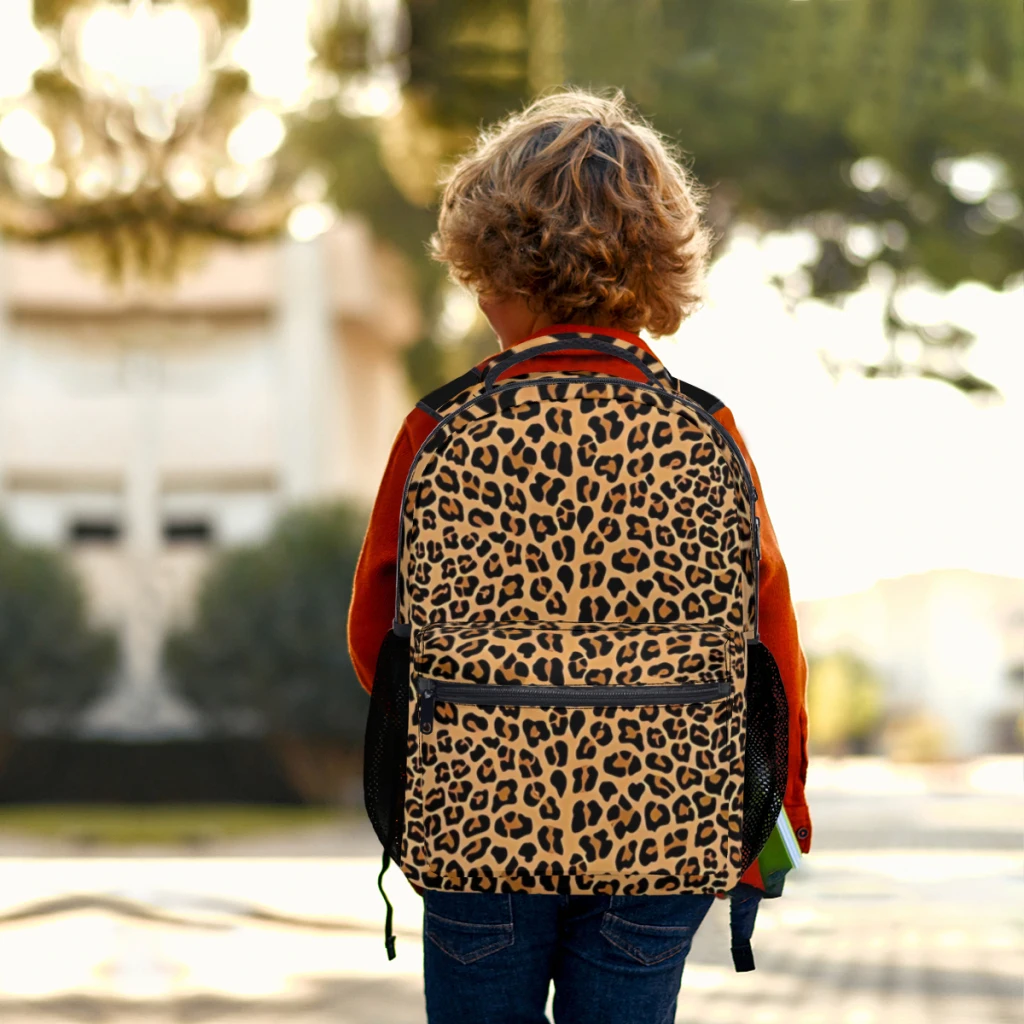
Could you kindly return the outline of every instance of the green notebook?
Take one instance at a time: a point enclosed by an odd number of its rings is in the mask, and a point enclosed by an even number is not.
[[[793,830],[784,808],[780,814],[774,829],[758,857],[758,864],[767,895],[780,895],[786,874],[800,865],[802,855]]]

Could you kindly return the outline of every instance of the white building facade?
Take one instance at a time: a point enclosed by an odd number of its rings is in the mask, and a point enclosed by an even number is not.
[[[222,247],[168,291],[110,289],[62,249],[11,246],[0,249],[0,514],[16,539],[68,550],[82,576],[96,620],[115,626],[122,638],[123,666],[113,693],[87,716],[86,732],[102,735],[159,736],[191,733],[199,726],[192,713],[172,696],[161,677],[160,652],[167,626],[186,617],[203,572],[218,547],[260,542],[287,506],[326,499],[370,503],[396,431],[410,404],[401,352],[419,333],[419,313],[398,257],[377,244],[362,221],[345,219],[318,240],[242,248]]]

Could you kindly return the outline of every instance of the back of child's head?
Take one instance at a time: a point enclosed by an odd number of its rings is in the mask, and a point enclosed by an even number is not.
[[[703,193],[681,164],[672,146],[629,108],[620,92],[606,98],[570,89],[546,96],[482,134],[475,148],[458,162],[445,183],[437,232],[432,241],[434,257],[448,264],[454,279],[487,298],[523,298],[554,323],[620,327],[629,331],[645,328],[655,336],[673,333],[698,304],[711,236],[701,219]]]

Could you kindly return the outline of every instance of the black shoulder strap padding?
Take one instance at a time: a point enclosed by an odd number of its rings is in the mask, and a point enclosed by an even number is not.
[[[419,401],[417,406],[438,420],[442,418],[437,410],[457,394],[484,379],[481,371],[474,367],[464,374],[434,390]],[[724,404],[715,395],[677,378],[677,385],[680,391],[711,414],[722,408]]]
[[[715,396],[708,392],[684,381],[677,379],[676,382],[679,390],[693,401],[698,404],[709,414],[713,414],[724,407],[724,403]]]
[[[437,410],[457,394],[480,381],[483,375],[475,366],[461,376],[439,387],[417,402],[417,407],[422,409],[438,420],[442,418]]]

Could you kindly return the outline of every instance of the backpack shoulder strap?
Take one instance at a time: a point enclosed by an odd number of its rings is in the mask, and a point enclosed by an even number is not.
[[[676,378],[675,383],[677,390],[692,401],[699,405],[707,412],[712,415],[724,407],[724,403],[714,395],[683,380]]]
[[[472,367],[462,375],[442,385],[419,400],[415,405],[439,422],[443,417],[439,410],[459,394],[484,380],[486,374],[476,367]],[[619,341],[615,347],[634,351],[643,357],[648,366],[665,380],[670,382],[675,389],[712,415],[724,407],[724,403],[714,395],[707,391],[671,375],[661,363],[641,350]],[[567,347],[579,336],[568,334],[553,336]],[[534,339],[529,347],[540,347],[551,342],[551,337]],[[503,354],[499,354],[489,365],[501,363]],[[524,355],[528,349],[520,348],[515,351]],[[614,343],[617,339],[603,339],[599,340]],[[608,344],[609,353],[614,353],[613,346]]]
[[[440,422],[443,417],[438,410],[458,394],[479,383],[484,376],[478,368],[474,367],[465,373],[441,386],[422,398],[416,403],[416,407],[421,409]]]

